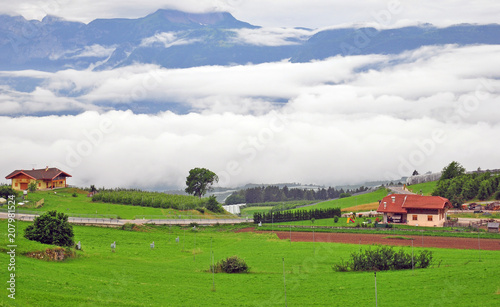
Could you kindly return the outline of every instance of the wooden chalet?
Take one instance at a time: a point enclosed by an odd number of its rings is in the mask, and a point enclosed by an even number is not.
[[[73,177],[67,173],[56,168],[51,168],[47,167],[44,169],[20,170],[16,170],[4,178],[13,180],[12,181],[11,185],[14,190],[27,190],[30,183],[35,183],[37,190],[58,188],[67,187],[66,177]]]

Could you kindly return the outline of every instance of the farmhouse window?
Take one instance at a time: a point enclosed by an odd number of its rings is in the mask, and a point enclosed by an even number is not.
[[[17,181],[15,184],[16,188],[18,185]]]
[[[428,215],[428,221],[433,221],[433,216],[432,215]]]
[[[412,220],[416,221],[417,219],[418,221],[418,216],[416,215],[412,215]]]

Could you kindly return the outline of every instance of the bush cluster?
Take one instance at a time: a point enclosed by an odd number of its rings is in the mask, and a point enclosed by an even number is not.
[[[215,273],[247,273],[249,272],[249,268],[248,266],[244,260],[236,256],[232,256],[222,260],[215,264],[214,269]]]
[[[18,192],[15,190],[9,185],[0,185],[0,197],[5,199],[9,199],[7,198],[12,195],[16,197],[18,197]]]
[[[371,249],[352,253],[349,261],[346,262],[342,260],[341,262],[333,265],[333,269],[340,272],[351,271],[391,270],[395,270],[412,269],[412,257],[411,253],[407,253],[402,249],[395,251],[393,247],[384,246],[380,246],[373,250]],[[415,254],[413,258],[413,268],[427,268],[432,262],[433,257],[431,251],[425,250]]]
[[[24,235],[27,239],[39,242],[45,244],[51,244],[61,246],[71,246],[74,244],[73,237],[74,236],[72,226],[68,221],[68,216],[63,213],[59,213],[56,211],[49,211],[34,219],[34,224],[27,227]]]

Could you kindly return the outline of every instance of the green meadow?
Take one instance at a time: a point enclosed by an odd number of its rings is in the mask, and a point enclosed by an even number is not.
[[[29,258],[22,255],[28,251],[43,250],[49,246],[26,240],[22,235],[29,223],[18,222],[16,242],[16,301],[7,298],[6,282],[8,278],[7,269],[0,270],[3,283],[0,304],[6,306],[132,306],[162,305],[167,306],[285,306],[283,259],[286,285],[286,303],[290,306],[342,306],[346,305],[373,306],[375,302],[375,281],[373,272],[334,272],[331,265],[349,257],[351,253],[370,246],[354,244],[293,242],[278,239],[274,234],[234,233],[235,226],[199,228],[196,232],[189,228],[150,226],[140,227],[138,231],[94,227],[74,226],[75,240],[82,242],[83,251],[77,251],[77,257],[59,263]],[[428,269],[377,272],[377,298],[379,306],[494,306],[500,303],[500,251],[461,250],[429,248],[434,254],[434,264]],[[244,259],[251,268],[249,274],[213,274],[208,271],[212,260],[212,251],[215,261],[235,255]],[[2,230],[0,262],[5,269],[9,261],[7,250],[7,221],[1,219],[0,224]],[[116,240],[116,251],[111,253],[110,244]],[[157,245],[155,249],[149,248],[152,241]],[[179,236],[180,242],[174,241]]]
[[[73,188],[67,188],[65,189],[59,189],[55,191],[38,191],[29,193],[28,200],[32,203],[44,198],[44,203],[43,207],[37,209],[29,208],[24,209],[18,206],[18,210],[21,214],[24,210],[46,212],[44,211],[56,210],[59,212],[63,212],[71,216],[84,214],[93,215],[112,215],[121,219],[134,219],[140,216],[163,216],[173,218],[173,216],[195,215],[201,217],[210,218],[213,214],[207,211],[203,214],[196,210],[179,210],[137,206],[96,202],[92,202],[91,198],[86,196],[88,192]],[[232,216],[230,213],[226,215]]]
[[[241,210],[241,216],[247,216],[253,218],[253,214],[258,212],[261,213],[265,213],[269,212],[270,209],[271,211],[272,206],[256,206],[252,207],[248,207]]]
[[[416,184],[408,186],[408,189],[414,193],[420,194],[421,192],[425,195],[428,196],[432,194],[432,193],[435,189],[438,181],[432,181],[430,182]]]
[[[377,202],[387,195],[388,191],[383,188],[377,190],[369,193],[337,199],[321,202],[315,205],[303,208],[295,209],[293,210],[309,210],[331,208],[347,208],[356,206],[366,204]]]

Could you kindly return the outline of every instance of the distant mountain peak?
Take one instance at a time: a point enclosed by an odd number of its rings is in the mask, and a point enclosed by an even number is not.
[[[59,22],[65,22],[65,19],[62,18],[57,16],[51,15],[46,15],[42,20],[41,22],[45,24],[49,24]]]
[[[247,27],[255,27],[247,23],[240,21],[233,17],[230,13],[226,12],[217,12],[197,13],[193,13],[175,10],[167,9],[160,9],[155,12],[145,17],[144,19],[154,19],[158,18],[169,22],[174,24],[191,25],[206,25],[215,26],[236,28]]]

